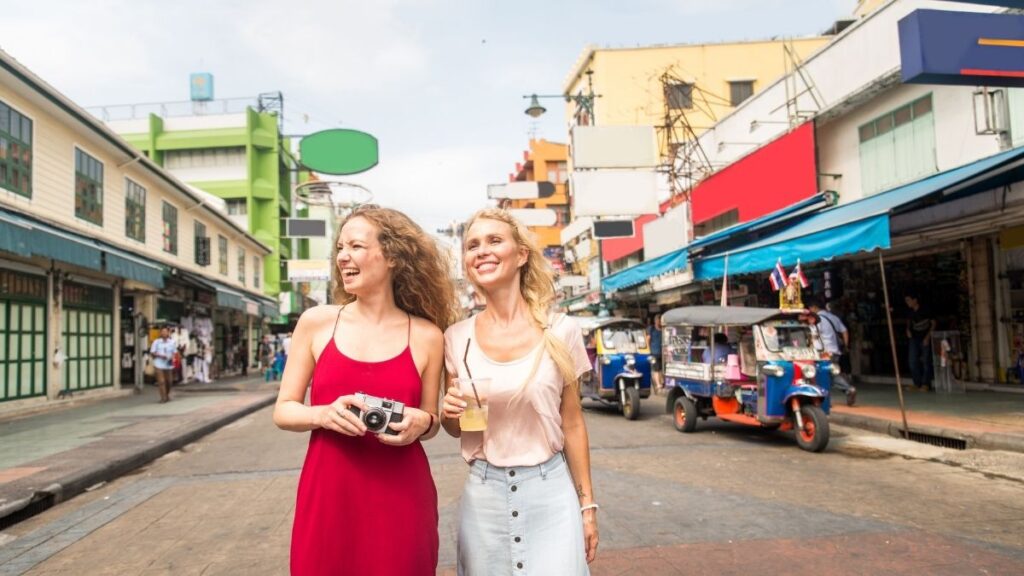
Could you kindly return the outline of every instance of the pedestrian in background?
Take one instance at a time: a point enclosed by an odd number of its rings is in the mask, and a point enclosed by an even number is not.
[[[919,297],[915,292],[905,295],[905,302],[909,310],[906,334],[908,341],[908,358],[914,389],[922,391],[931,391],[932,387],[933,369],[931,351],[931,336],[936,324],[934,318],[921,305]]]
[[[651,325],[649,329],[649,346],[651,357],[655,360],[651,363],[652,383],[656,392],[664,391],[664,385],[662,369],[662,331],[663,327],[660,313],[653,316]]]
[[[449,378],[443,404],[443,426],[452,436],[460,437],[462,457],[471,465],[459,509],[458,548],[458,574],[465,576],[495,576],[519,574],[555,574],[562,576],[589,574],[588,563],[594,559],[598,544],[597,508],[591,484],[588,436],[579,399],[579,377],[591,369],[579,325],[567,315],[550,313],[554,299],[553,276],[549,265],[522,225],[503,210],[480,211],[468,222],[463,243],[464,272],[488,304],[485,310],[450,327],[445,334],[445,363]],[[459,419],[473,398],[464,397],[453,379],[470,377],[491,379],[487,405],[486,431],[462,431]]]
[[[844,365],[844,355],[849,349],[849,333],[847,328],[840,318],[832,312],[822,308],[821,303],[817,298],[811,297],[805,299],[805,304],[810,312],[818,317],[817,326],[819,337],[823,346],[823,350],[832,362],[841,367]],[[853,406],[856,401],[856,388],[851,385],[846,375],[841,373],[833,377],[834,385],[845,393],[847,406]]]
[[[177,352],[177,341],[171,338],[169,327],[165,326],[160,329],[159,338],[152,343],[150,350],[150,355],[153,360],[160,397],[159,403],[167,403],[170,399],[170,391],[173,380],[174,364],[174,357]]]
[[[432,238],[400,211],[364,206],[351,213],[342,223],[336,245],[333,301],[342,305],[323,305],[304,311],[298,322],[274,414],[274,422],[283,429],[300,432],[311,431],[307,454],[299,481],[291,543],[291,573],[296,576],[315,575],[434,576],[438,559],[438,514],[436,489],[421,442],[437,434],[439,389],[444,360],[442,331],[458,314],[448,262]],[[389,433],[367,434],[367,425],[351,409],[367,414],[368,406],[355,394],[360,393],[405,404],[401,422],[389,424]],[[310,405],[303,404],[310,386]]]
[[[287,332],[281,340],[280,343],[280,347],[284,354],[285,362],[287,362],[288,354],[289,356],[292,340],[292,332]]]
[[[258,346],[257,352],[260,362],[260,366],[263,370],[265,381],[268,382],[274,377],[274,348],[271,342],[270,335],[264,335]]]

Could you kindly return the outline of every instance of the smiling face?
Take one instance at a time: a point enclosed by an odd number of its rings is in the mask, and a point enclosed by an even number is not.
[[[487,218],[479,218],[474,221],[466,235],[464,249],[464,262],[467,275],[472,282],[483,288],[499,287],[516,281],[520,268],[527,262],[528,248],[519,245],[514,236],[512,227],[505,222]]]
[[[373,290],[390,284],[392,265],[383,252],[379,239],[380,231],[378,227],[363,217],[354,217],[347,221],[342,229],[338,240],[336,262],[340,279],[346,292],[357,296],[364,295]]]

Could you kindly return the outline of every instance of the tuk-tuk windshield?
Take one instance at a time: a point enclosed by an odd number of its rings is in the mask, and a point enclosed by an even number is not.
[[[810,326],[793,320],[768,321],[762,325],[762,333],[764,337],[765,345],[768,351],[775,353],[788,352],[800,352],[809,351],[814,354],[814,337]]]
[[[647,336],[644,329],[634,326],[620,325],[622,326],[609,326],[602,329],[602,342],[605,348],[616,352],[625,353],[635,353],[640,349],[647,348]]]

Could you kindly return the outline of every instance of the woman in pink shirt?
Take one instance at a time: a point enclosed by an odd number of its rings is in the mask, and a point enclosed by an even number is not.
[[[553,273],[540,251],[516,220],[503,210],[483,210],[468,221],[463,244],[465,270],[468,278],[486,299],[486,310],[453,326],[445,332],[445,362],[449,379],[444,399],[442,425],[452,436],[461,438],[462,456],[472,467],[461,499],[458,544],[458,571],[460,575],[538,574],[589,575],[588,563],[595,558],[598,541],[597,509],[591,485],[588,437],[578,395],[578,377],[590,369],[579,326],[567,316],[549,312],[554,300]],[[471,399],[462,395],[452,380],[469,376],[491,379],[486,430],[479,432],[462,431],[458,420]]]

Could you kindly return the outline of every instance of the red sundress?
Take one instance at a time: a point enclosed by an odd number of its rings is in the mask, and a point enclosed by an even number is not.
[[[299,481],[291,545],[291,573],[296,576],[321,575],[388,576],[435,575],[438,558],[438,520],[437,493],[426,455],[419,441],[399,447],[382,444],[371,432],[362,437],[350,437],[328,430],[312,430],[306,458]],[[399,401],[418,409],[421,399],[421,380],[409,346],[398,356],[382,362],[363,362],[346,357],[336,346],[333,337],[317,360],[312,379],[311,405],[329,404],[341,396],[358,392]]]

